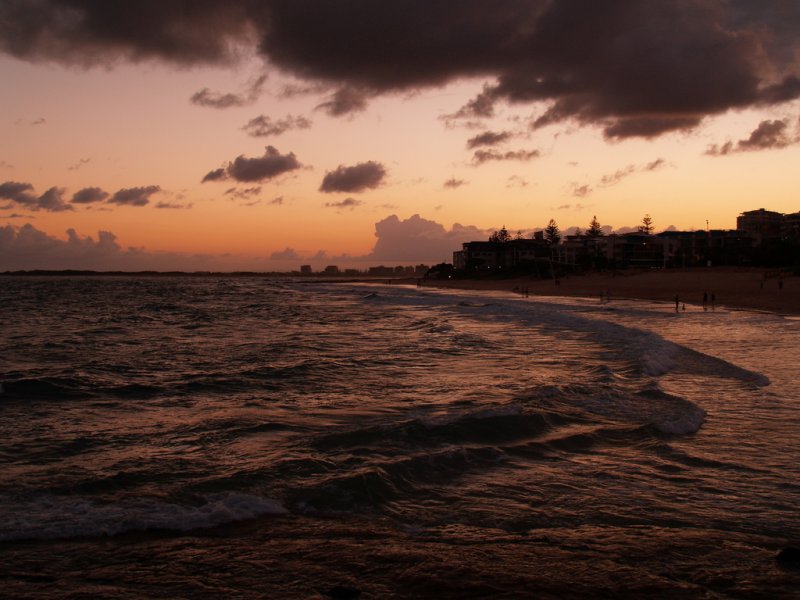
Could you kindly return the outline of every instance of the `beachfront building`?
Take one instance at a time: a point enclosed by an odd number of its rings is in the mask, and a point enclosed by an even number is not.
[[[743,231],[738,230],[730,230],[664,231],[656,236],[669,241],[670,245],[665,248],[665,266],[676,267],[684,267],[720,265],[737,265],[746,264],[751,257],[754,244],[754,239]]]
[[[800,242],[800,212],[793,213],[784,215],[784,222],[782,235],[783,239],[797,243]]]
[[[781,239],[785,225],[786,220],[786,216],[782,213],[771,211],[761,208],[756,210],[748,211],[741,213],[737,218],[737,229],[744,232],[755,240],[755,244],[759,245],[767,241],[776,240]]]
[[[550,248],[542,236],[532,239],[520,238],[503,242],[485,241],[476,241],[463,243],[461,250],[453,253],[453,266],[458,270],[476,271],[507,270],[524,267],[533,264],[538,260],[551,258]]]

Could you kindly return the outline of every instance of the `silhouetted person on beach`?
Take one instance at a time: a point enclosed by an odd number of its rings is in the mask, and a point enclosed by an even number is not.
[[[678,295],[676,293],[675,300],[675,312],[677,313],[679,312],[680,300]]]

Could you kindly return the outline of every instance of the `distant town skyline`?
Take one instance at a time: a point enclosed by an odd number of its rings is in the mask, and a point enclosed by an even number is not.
[[[0,150],[0,269],[45,268],[267,270],[295,269],[301,264],[355,266],[443,261],[463,242],[481,238],[504,225],[512,232],[544,228],[552,217],[564,231],[586,227],[593,216],[615,231],[634,228],[650,213],[657,229],[733,229],[739,213],[761,207],[784,213],[800,211],[800,184],[795,172],[800,160],[800,4],[711,0],[589,4],[570,1],[504,0],[496,3],[300,2],[203,2],[176,10],[171,4],[43,2],[0,4],[0,132],[6,142]]]

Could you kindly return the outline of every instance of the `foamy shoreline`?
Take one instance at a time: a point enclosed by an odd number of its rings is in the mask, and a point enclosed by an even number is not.
[[[423,285],[435,287],[475,290],[501,290],[510,291],[527,289],[531,296],[555,296],[624,298],[659,301],[674,303],[676,294],[681,304],[701,307],[704,293],[708,295],[709,308],[713,293],[717,307],[766,311],[789,315],[800,315],[800,278],[786,274],[780,275],[777,270],[746,268],[714,267],[708,268],[632,271],[619,271],[615,273],[595,273],[567,276],[560,279],[557,286],[553,279],[532,279],[526,276],[507,279],[476,279],[424,280]]]

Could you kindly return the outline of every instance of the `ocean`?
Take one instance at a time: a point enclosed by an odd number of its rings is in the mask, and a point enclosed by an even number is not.
[[[0,596],[11,598],[779,598],[800,597],[800,571],[795,560],[777,560],[780,551],[800,543],[800,320],[774,314],[692,306],[677,314],[673,304],[613,299],[525,298],[507,293],[244,277],[2,277],[0,286]]]

